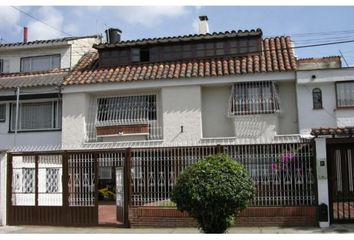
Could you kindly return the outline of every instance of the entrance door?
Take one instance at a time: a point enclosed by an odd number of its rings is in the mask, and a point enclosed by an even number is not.
[[[329,180],[329,188],[330,208],[330,212],[331,222],[336,223],[354,222],[354,193],[353,189],[354,183],[354,145],[331,145],[329,148],[329,162],[328,166]]]

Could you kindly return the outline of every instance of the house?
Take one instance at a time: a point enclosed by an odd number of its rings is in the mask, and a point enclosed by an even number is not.
[[[49,146],[56,146],[61,144],[62,104],[61,84],[64,78],[86,52],[91,51],[93,44],[101,41],[100,36],[95,35],[91,36],[71,37],[47,40],[27,41],[28,37],[28,29],[25,28],[23,42],[0,44],[0,142],[1,170],[0,174],[1,206],[7,205],[4,198],[6,159],[4,158],[6,151],[17,147],[24,148],[36,146],[48,147]],[[4,213],[2,210],[0,219],[4,219]],[[17,97],[19,101],[17,107]]]
[[[352,67],[341,68],[341,60],[339,56],[331,56],[333,57],[301,59],[298,60],[297,81],[297,94],[299,121],[299,130],[304,134],[315,136],[316,149],[318,198],[319,204],[325,203],[329,208],[329,216],[332,223],[352,222],[354,218],[353,211],[353,185],[354,181],[353,174],[354,170],[353,166],[353,138],[354,114],[353,105],[354,71]],[[322,225],[327,226],[328,222],[324,221]]]
[[[97,52],[86,53],[70,73],[60,82],[62,99],[61,138],[59,144],[49,147],[17,148],[7,152],[7,225],[30,224],[95,226],[99,224],[110,224],[116,226],[189,226],[196,223],[185,213],[178,212],[169,198],[178,174],[193,163],[211,154],[223,152],[240,161],[250,172],[255,181],[257,193],[249,208],[241,212],[238,224],[290,226],[315,225],[321,220],[323,226],[328,225],[328,210],[326,221],[318,218],[318,203],[324,203],[316,174],[316,164],[321,165],[314,142],[311,138],[309,129],[320,127],[307,121],[306,111],[315,115],[321,113],[307,107],[315,98],[318,104],[318,93],[314,99],[304,91],[302,81],[306,81],[311,71],[325,71],[339,63],[328,60],[323,70],[313,70],[314,62],[296,59],[293,44],[289,36],[265,38],[261,29],[215,33],[208,33],[208,17],[200,16],[200,34],[182,36],[121,41],[121,30],[111,28],[106,31],[107,42],[92,45]]]

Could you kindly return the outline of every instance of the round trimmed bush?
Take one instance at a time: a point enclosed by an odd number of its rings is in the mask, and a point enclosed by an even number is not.
[[[173,190],[171,200],[176,203],[177,209],[181,211],[187,211],[191,217],[196,219],[200,229],[206,233],[224,233],[231,225],[238,212],[246,207],[249,200],[253,199],[255,192],[254,182],[246,169],[238,162],[232,159],[228,155],[222,154],[208,156],[205,160],[200,160],[191,166],[184,170],[178,178],[175,186]]]

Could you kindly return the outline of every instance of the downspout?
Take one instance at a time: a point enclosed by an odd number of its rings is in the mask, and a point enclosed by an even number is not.
[[[17,146],[17,138],[18,122],[18,118],[19,104],[20,88],[21,87],[17,87],[16,92],[16,109],[15,122],[15,126],[14,141],[14,146]]]

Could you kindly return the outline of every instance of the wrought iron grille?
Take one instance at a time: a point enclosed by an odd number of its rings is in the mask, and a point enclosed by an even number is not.
[[[246,167],[254,179],[257,191],[255,197],[251,203],[252,206],[310,206],[316,204],[316,196],[313,155],[312,143],[288,143],[286,144],[242,145],[232,145],[223,147],[222,151],[241,163]],[[217,146],[205,146],[200,147],[161,148],[151,149],[132,149],[132,192],[131,201],[133,206],[174,206],[170,199],[172,189],[178,176],[183,170],[197,161],[217,152]]]
[[[94,159],[93,154],[77,153],[79,154],[70,154],[68,164],[69,182],[68,186],[69,190],[69,206],[94,206],[95,202],[95,183],[94,185],[95,174]]]
[[[35,187],[36,183],[35,174],[35,156],[17,156],[13,158],[12,165],[12,205],[17,206],[35,206]]]
[[[235,115],[256,114],[272,113],[276,112],[280,110],[279,101],[277,92],[277,88],[274,82],[270,81],[265,81],[263,82],[246,82],[236,83],[233,85],[230,100],[229,115],[231,116]]]

